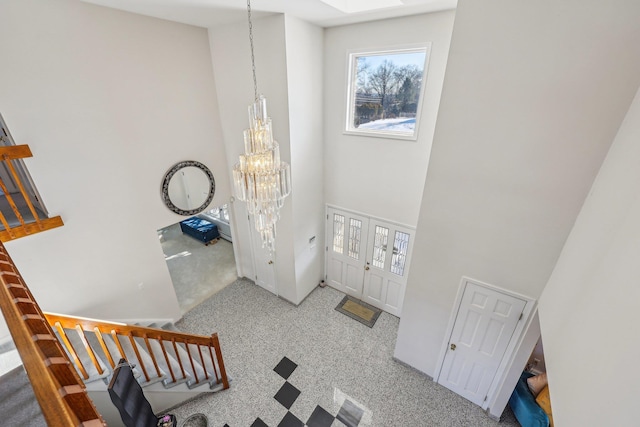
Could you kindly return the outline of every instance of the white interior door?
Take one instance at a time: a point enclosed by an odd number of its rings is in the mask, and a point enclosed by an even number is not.
[[[329,207],[327,221],[327,284],[357,299],[362,299],[369,220],[366,217],[335,209]]]
[[[252,241],[252,248],[255,276],[255,283],[261,287],[278,296],[278,293],[276,285],[273,255],[267,249],[262,247],[262,242],[260,234],[256,230],[252,219],[249,216],[249,225]]]
[[[371,218],[364,279],[363,300],[372,305],[399,317],[401,313],[406,285],[413,241],[413,230],[377,220]]]
[[[486,398],[499,366],[526,304],[526,301],[471,282],[466,282],[464,292],[459,307],[438,381],[441,384],[476,404],[481,405]]]

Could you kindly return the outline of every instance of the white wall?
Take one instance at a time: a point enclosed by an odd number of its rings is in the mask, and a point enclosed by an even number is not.
[[[6,244],[9,251],[44,310],[106,318],[180,318],[180,312],[156,231],[183,218],[169,212],[160,199],[160,186],[164,174],[176,161],[197,160],[210,167],[216,179],[216,195],[211,206],[222,204],[230,197],[228,174],[222,141],[206,30],[109,9],[72,0],[25,0],[1,2],[0,11],[3,23],[0,29],[0,109],[17,143],[30,145],[34,157],[25,161],[51,214],[62,216],[65,226]]]
[[[325,191],[326,203],[361,212],[412,226],[416,225],[419,211],[445,71],[454,17],[454,11],[448,11],[330,28],[325,29],[324,63],[324,97]],[[348,61],[348,51],[360,49],[381,49],[420,42],[432,42],[431,58],[429,62],[419,133],[417,141],[411,141],[342,134],[345,126]]]
[[[564,1],[512,2],[497,0],[459,1],[437,127],[420,210],[413,259],[395,353],[397,358],[433,376],[460,278],[464,275],[535,298],[540,296],[596,174],[640,82],[640,57],[638,51],[640,4],[621,1]],[[546,351],[554,346],[542,332]],[[553,356],[547,355],[547,367],[552,368]]]
[[[550,392],[556,424],[564,426],[606,425],[627,426],[637,425],[637,386],[640,381],[637,364],[640,359],[640,343],[635,337],[636,327],[640,322],[638,307],[640,292],[637,279],[640,274],[640,194],[638,190],[640,175],[637,160],[640,156],[640,91],[632,105],[604,162],[540,300],[540,314]]]
[[[275,276],[279,296],[295,304],[299,304],[318,283],[322,275],[323,263],[323,222],[322,117],[322,29],[290,16],[275,15],[253,21],[254,45],[258,91],[266,97],[269,113],[272,119],[275,138],[280,145],[281,158],[291,164],[292,176],[292,193],[285,201],[277,227],[276,251],[271,258],[275,261]],[[224,106],[220,112],[229,165],[234,164],[243,150],[242,133],[248,126],[247,107],[254,99],[247,25],[234,24],[209,29],[209,33],[219,104]],[[244,276],[254,278],[255,274],[251,252],[249,228],[254,225],[245,221],[247,214],[244,202],[237,201],[232,204],[236,225],[238,259]],[[309,239],[316,235],[316,245],[310,248]]]
[[[249,43],[248,28],[244,23],[217,27],[210,29],[209,34],[220,113],[224,143],[227,151],[229,165],[237,163],[239,154],[243,152],[243,130],[249,127],[247,109],[254,99],[254,94]],[[274,138],[278,141],[282,160],[291,162],[287,72],[286,58],[285,21],[284,15],[274,15],[265,18],[253,20],[254,45],[258,91],[266,97],[268,111],[273,123]],[[296,301],[296,284],[295,280],[293,238],[293,212],[291,196],[281,210],[281,218],[277,225],[275,270],[278,292],[282,297],[290,301]],[[249,226],[253,227],[253,222],[246,221],[247,216],[245,202],[235,201],[231,206],[236,219],[235,228],[237,235],[234,240],[238,253],[243,275],[251,279],[255,277],[251,251]],[[296,185],[295,180],[293,186],[295,192]]]
[[[291,203],[293,210],[293,219],[296,295],[292,302],[299,304],[318,284],[323,276],[324,260],[324,224],[323,132],[322,107],[323,85],[322,77],[323,63],[323,32],[321,28],[291,16],[285,15],[285,22],[289,108],[291,164],[292,168],[293,192],[291,196]],[[310,244],[311,237],[315,237],[314,242]]]
[[[541,338],[539,338],[526,364],[531,364],[533,372],[538,373],[542,373],[546,372],[546,367],[544,353],[543,342]]]

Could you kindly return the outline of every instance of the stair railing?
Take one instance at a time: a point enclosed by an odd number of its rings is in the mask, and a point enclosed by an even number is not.
[[[5,229],[0,231],[0,241],[5,242],[22,237],[57,227],[63,226],[63,222],[60,216],[56,216],[51,218],[40,218],[12,162],[14,160],[30,157],[32,157],[31,151],[28,145],[13,145],[11,146],[0,146],[0,161],[5,166],[16,186],[20,192],[28,210],[34,218],[34,222],[26,222],[24,218],[25,212],[21,211],[15,198],[9,190],[5,182],[0,179],[0,189],[10,208],[11,209],[0,210],[0,223]],[[20,224],[11,226],[6,216],[12,211]]]
[[[161,374],[158,362],[159,357],[163,357],[169,370],[170,379],[166,379],[168,384],[175,383],[188,378],[183,361],[178,352],[178,345],[187,351],[194,378],[196,384],[203,382],[213,382],[214,378],[210,378],[210,374],[215,375],[215,384],[222,384],[224,389],[229,388],[229,383],[219,342],[216,332],[210,336],[195,335],[155,328],[49,313],[44,313],[46,319],[52,327],[56,329],[78,369],[86,381],[89,377],[87,369],[82,363],[78,354],[79,350],[74,347],[65,330],[73,329],[77,331],[85,350],[98,373],[102,375],[103,371],[96,355],[96,349],[92,347],[87,338],[86,332],[94,333],[101,351],[106,357],[111,369],[115,368],[119,359],[124,358],[128,362],[140,367],[146,381],[150,381],[154,370],[159,378]],[[141,338],[151,358],[153,366],[147,366],[140,354],[134,338]],[[122,341],[128,341],[134,349],[136,361],[132,359],[123,348]],[[113,354],[105,342],[105,335],[110,336],[115,343],[119,354]],[[179,365],[179,372],[173,372],[169,358],[174,356]],[[150,343],[155,340],[160,344],[161,354],[157,354]],[[199,377],[195,367],[196,362],[202,366],[204,372]],[[167,346],[173,350],[173,356],[167,351]],[[211,366],[213,373],[208,372],[206,366]]]
[[[44,417],[49,427],[85,426],[90,427],[106,425],[87,393],[83,382],[79,377],[44,316],[37,303],[2,243],[0,243],[0,306],[8,327],[19,353]]]

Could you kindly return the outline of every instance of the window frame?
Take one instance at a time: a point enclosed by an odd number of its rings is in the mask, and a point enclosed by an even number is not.
[[[368,49],[355,49],[347,52],[347,71],[345,124],[343,130],[343,134],[350,135],[366,136],[393,139],[416,141],[418,137],[425,94],[426,83],[428,76],[428,68],[431,56],[431,42],[423,42],[423,43],[403,45],[384,48]],[[357,59],[362,57],[414,53],[421,53],[425,52],[425,60],[423,65],[421,85],[419,92],[419,97],[417,102],[415,127],[412,134],[398,131],[385,131],[369,129],[361,129],[354,126],[355,105],[358,74],[357,69]]]

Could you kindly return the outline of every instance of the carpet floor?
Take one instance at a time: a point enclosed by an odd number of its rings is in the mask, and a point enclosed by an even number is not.
[[[179,224],[175,224],[158,231],[160,241],[182,314],[187,312],[237,279],[237,272],[232,243],[220,238],[217,242],[206,246],[201,242],[181,232]]]
[[[343,294],[329,287],[315,289],[298,307],[278,298],[243,278],[233,283],[187,313],[177,325],[182,331],[200,334],[218,332],[227,370],[234,378],[229,390],[201,396],[172,410],[180,422],[197,413],[205,414],[211,426],[247,427],[252,426],[401,426],[405,427],[444,426],[484,427],[491,426],[519,426],[508,406],[499,423],[489,418],[481,408],[434,382],[423,374],[392,359],[400,319],[383,312],[371,329],[334,310],[336,305],[344,298]]]
[[[47,426],[34,394],[26,373],[23,367],[19,366],[0,377],[0,414],[2,414],[2,425],[14,427],[45,427]]]

